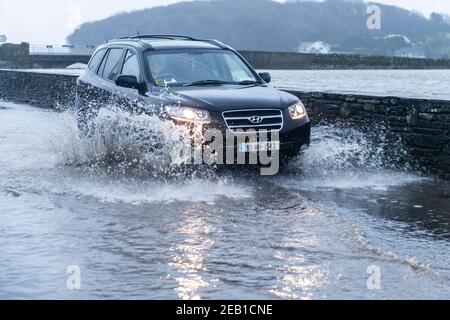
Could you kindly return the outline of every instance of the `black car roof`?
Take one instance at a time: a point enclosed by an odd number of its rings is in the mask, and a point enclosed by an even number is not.
[[[138,45],[147,49],[159,50],[170,49],[225,49],[229,47],[216,40],[208,39],[197,39],[192,37],[176,35],[139,35],[141,36],[125,37],[108,41],[105,44],[115,44]]]

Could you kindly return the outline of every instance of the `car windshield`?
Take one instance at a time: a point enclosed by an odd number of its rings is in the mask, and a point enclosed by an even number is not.
[[[255,84],[259,83],[254,74],[238,55],[231,51],[219,50],[169,50],[165,51],[154,51],[146,53],[146,59],[152,76],[157,86],[182,86],[236,84]]]

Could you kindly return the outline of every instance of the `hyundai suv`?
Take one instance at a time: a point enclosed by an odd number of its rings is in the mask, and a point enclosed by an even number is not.
[[[278,151],[282,156],[289,157],[295,156],[304,145],[308,145],[310,141],[310,123],[304,104],[293,95],[276,89],[269,85],[271,78],[270,73],[257,73],[245,59],[235,50],[217,40],[206,40],[183,36],[167,35],[148,35],[116,39],[99,46],[93,55],[84,74],[77,81],[76,107],[78,111],[78,124],[81,132],[88,132],[91,121],[100,108],[108,108],[115,106],[126,109],[130,112],[157,115],[163,119],[169,119],[180,125],[199,125],[220,130],[224,134],[239,134],[243,131],[253,130],[258,133],[264,131],[276,132],[279,141],[275,143],[256,144],[246,141],[234,145],[235,149],[244,152],[261,150]]]

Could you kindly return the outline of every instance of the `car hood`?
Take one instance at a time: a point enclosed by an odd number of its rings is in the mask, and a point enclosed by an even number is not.
[[[227,86],[211,87],[206,87],[170,88],[170,98],[173,102],[206,109],[212,111],[223,111],[237,109],[246,109],[269,108],[283,109],[292,104],[294,104],[299,100],[295,96],[281,91],[269,86]]]

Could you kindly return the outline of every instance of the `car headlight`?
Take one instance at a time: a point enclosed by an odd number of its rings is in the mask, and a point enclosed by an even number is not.
[[[194,108],[179,106],[166,106],[165,109],[167,113],[172,119],[180,121],[200,123],[210,123],[211,119],[208,111]]]
[[[295,120],[301,119],[305,117],[307,113],[305,107],[301,101],[289,107],[289,112],[292,119]]]

